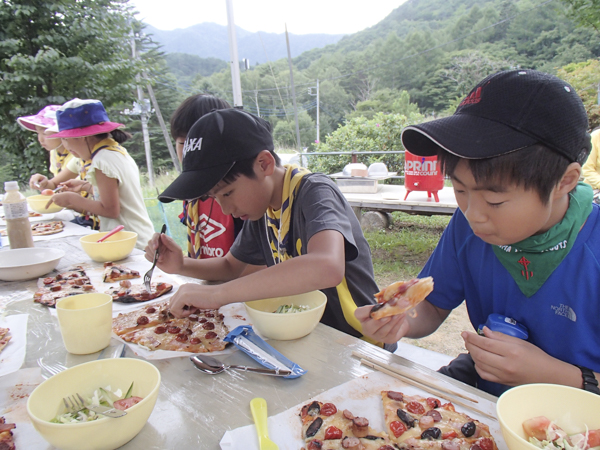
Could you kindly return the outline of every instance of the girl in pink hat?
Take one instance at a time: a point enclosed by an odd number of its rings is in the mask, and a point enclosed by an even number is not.
[[[39,144],[50,153],[50,164],[49,171],[55,176],[61,171],[72,158],[70,151],[66,150],[59,139],[52,138],[46,131],[50,128],[56,126],[56,112],[60,107],[60,105],[48,105],[34,115],[18,117],[17,122],[23,129],[37,133]],[[35,182],[40,174],[36,174],[31,177],[30,184],[34,188],[31,182]]]
[[[76,98],[66,103],[57,110],[57,120],[59,132],[52,137],[60,138],[63,144],[79,161],[83,175],[81,180],[75,180],[77,169],[70,164],[68,168],[74,176],[68,180],[61,180],[60,185],[64,187],[63,192],[54,194],[49,201],[70,209],[98,216],[100,220],[100,231],[109,231],[119,225],[124,225],[126,230],[138,233],[137,246],[142,249],[155,232],[145,207],[140,184],[138,167],[125,148],[120,145],[131,136],[122,130],[123,124],[111,122],[101,102],[97,100],[82,100]],[[81,191],[92,192],[92,196],[85,198],[80,195]]]

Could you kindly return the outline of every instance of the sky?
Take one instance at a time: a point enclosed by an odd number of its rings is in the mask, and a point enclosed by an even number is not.
[[[297,34],[311,34],[315,33],[336,34],[352,34],[374,25],[386,17],[389,13],[402,4],[405,0],[372,0],[366,5],[360,1],[336,0],[232,0],[234,21],[237,26],[251,32],[283,33],[287,24],[288,33]],[[161,30],[170,30],[188,27],[200,23],[211,22],[227,26],[227,13],[226,0],[129,0],[138,12],[137,18]]]

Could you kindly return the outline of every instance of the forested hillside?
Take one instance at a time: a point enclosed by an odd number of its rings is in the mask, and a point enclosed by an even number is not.
[[[556,0],[408,0],[378,24],[361,32],[345,37],[336,44],[306,52],[294,59],[294,74],[301,132],[301,146],[312,146],[316,138],[316,86],[319,79],[321,142],[348,118],[359,116],[371,117],[377,112],[403,112],[404,105],[399,100],[401,91],[407,91],[411,102],[416,104],[422,114],[437,115],[453,109],[459,99],[481,78],[498,70],[517,67],[532,68],[553,73],[565,65],[595,59],[600,55],[600,34],[592,28],[581,27],[567,17],[564,5]],[[281,145],[296,146],[288,62],[284,59],[269,64],[262,64],[241,73],[244,108],[268,118],[274,125],[276,138]],[[230,71],[226,69],[209,77],[197,76],[187,92],[209,92],[232,101]]]

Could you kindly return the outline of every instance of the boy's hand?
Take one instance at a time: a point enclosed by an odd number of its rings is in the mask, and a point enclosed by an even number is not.
[[[46,189],[49,185],[49,181],[47,177],[41,174],[33,174],[30,179],[29,184],[32,189],[36,189],[41,190]]]
[[[410,327],[405,314],[396,315],[387,317],[377,320],[370,318],[370,312],[374,305],[369,305],[360,307],[355,310],[355,317],[361,322],[362,328],[362,333],[366,336],[380,342],[388,344],[392,344],[398,341],[408,333]]]
[[[160,242],[160,250],[157,265],[160,269],[167,273],[179,273],[183,266],[183,254],[182,250],[173,239],[164,234],[155,233],[145,248],[145,257],[148,261],[153,262],[156,249],[157,249]]]
[[[176,318],[186,317],[191,314],[193,307],[204,309],[218,309],[228,302],[223,301],[223,297],[218,295],[219,285],[204,285],[189,283],[181,286],[173,296],[170,301],[170,311]]]
[[[66,192],[64,193],[58,193],[51,196],[45,207],[46,209],[49,208],[52,203],[54,203],[59,206],[72,209],[74,208],[74,203],[82,197],[80,195],[72,192]]]
[[[471,332],[462,332],[466,348],[470,353],[475,363],[475,367],[479,375],[486,380],[511,386],[535,382],[542,382],[539,378],[540,372],[544,372],[542,368],[551,366],[555,359],[536,346],[524,340],[497,332],[491,331],[488,327],[484,327],[484,337]]]

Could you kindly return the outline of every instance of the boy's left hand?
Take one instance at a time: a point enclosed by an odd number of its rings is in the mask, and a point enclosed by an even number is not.
[[[497,332],[491,331],[488,327],[484,327],[484,336],[469,332],[464,332],[460,335],[464,338],[466,348],[470,353],[475,363],[475,367],[479,375],[486,380],[512,386],[535,382],[541,368],[550,364],[555,359],[536,346],[524,340]]]

